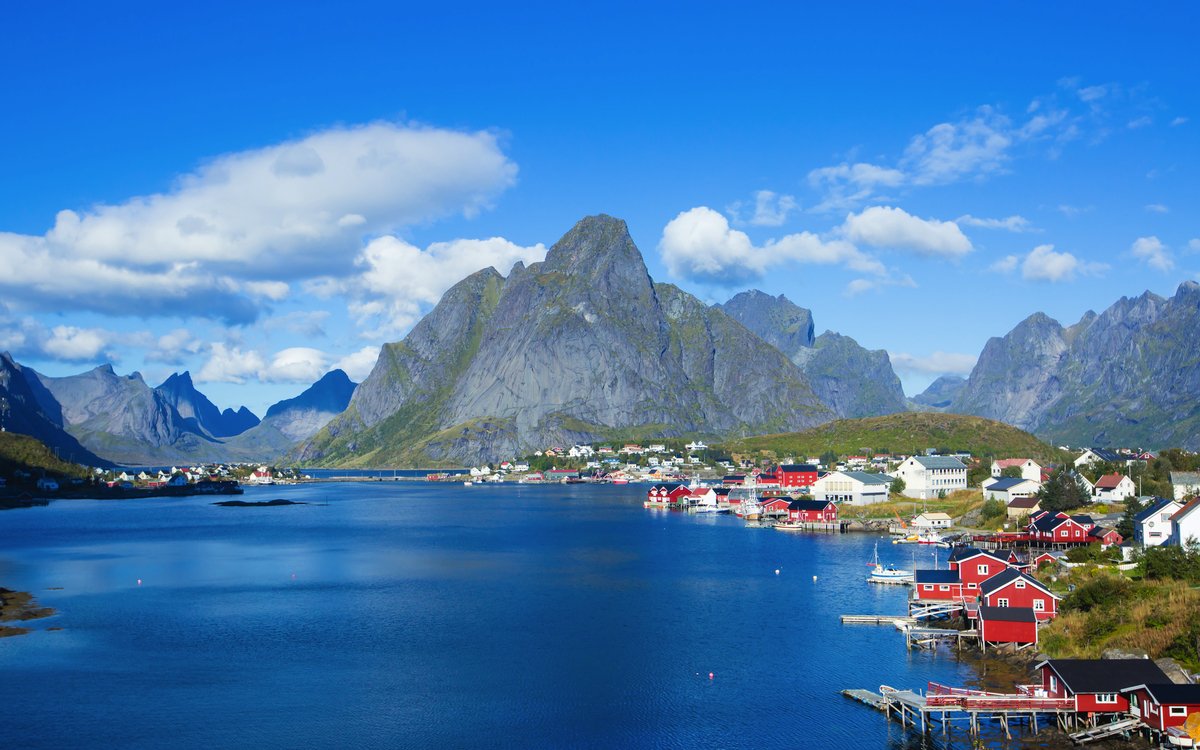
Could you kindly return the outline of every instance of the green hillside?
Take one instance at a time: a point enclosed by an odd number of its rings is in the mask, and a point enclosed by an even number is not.
[[[85,477],[91,472],[87,467],[61,460],[55,456],[53,451],[40,441],[30,436],[8,432],[0,432],[0,475],[10,479],[15,470],[30,472],[44,470],[50,474],[58,476]]]
[[[713,447],[732,453],[765,456],[772,451],[777,458],[819,456],[830,450],[840,457],[869,454],[919,454],[930,448],[957,451],[970,451],[973,455],[997,458],[1029,458],[1043,464],[1063,462],[1072,458],[1069,454],[1043,442],[1030,434],[1000,422],[980,417],[949,414],[910,412],[878,417],[834,421],[802,432],[751,437],[723,442]]]

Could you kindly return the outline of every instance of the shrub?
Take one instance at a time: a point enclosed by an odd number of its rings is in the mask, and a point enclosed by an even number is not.
[[[1133,594],[1133,587],[1126,579],[1105,575],[1079,586],[1065,597],[1063,601],[1063,611],[1072,611],[1089,612],[1097,608],[1107,608],[1117,604]]]
[[[1004,503],[996,499],[990,499],[985,502],[982,507],[982,517],[985,522],[997,518],[1003,517],[1007,515],[1007,510]]]

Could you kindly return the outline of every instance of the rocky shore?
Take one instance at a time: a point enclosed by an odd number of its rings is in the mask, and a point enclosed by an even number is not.
[[[29,633],[32,629],[9,624],[13,622],[25,622],[57,615],[57,611],[53,608],[37,606],[36,598],[28,592],[19,592],[0,587],[0,637],[20,635]]]

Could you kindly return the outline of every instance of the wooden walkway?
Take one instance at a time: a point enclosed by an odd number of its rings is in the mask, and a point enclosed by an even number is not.
[[[918,621],[912,617],[893,615],[841,615],[841,622],[844,624],[875,624],[877,625],[898,623],[909,624],[914,624]]]

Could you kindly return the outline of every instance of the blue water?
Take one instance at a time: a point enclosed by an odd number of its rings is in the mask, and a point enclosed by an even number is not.
[[[737,518],[710,518],[643,509],[644,486],[460,486],[384,483],[248,488],[244,500],[288,499],[327,503],[265,508],[222,508],[207,498],[63,501],[0,514],[0,586],[33,592],[62,614],[34,622],[35,633],[0,640],[0,681],[4,694],[0,744],[7,748],[819,748],[886,747],[902,742],[903,732],[875,712],[836,694],[845,687],[923,687],[928,679],[963,684],[974,671],[949,653],[907,652],[893,627],[840,625],[839,613],[903,613],[906,589],[864,583],[875,536],[799,535],[745,527]],[[883,540],[883,559],[910,566],[912,551]]]

